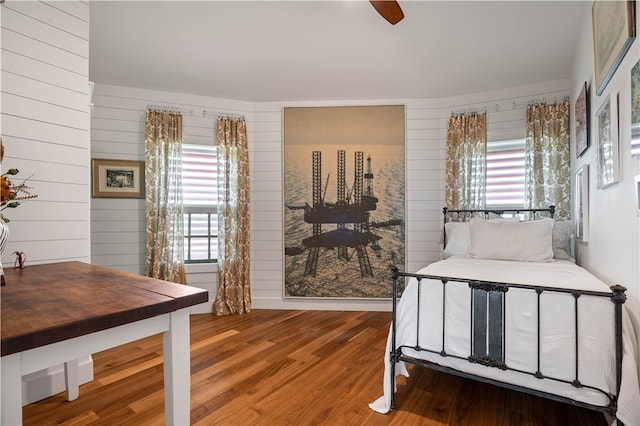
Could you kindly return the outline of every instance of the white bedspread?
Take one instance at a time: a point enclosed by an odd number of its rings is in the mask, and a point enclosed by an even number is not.
[[[432,264],[416,273],[457,278],[609,292],[608,286],[584,269],[568,261],[537,263],[474,259],[464,256],[456,256]],[[615,394],[614,305],[609,299],[583,295],[579,299],[579,379],[581,383]],[[571,381],[575,379],[575,338],[574,299],[572,295],[543,292],[541,296],[541,373],[546,376]],[[532,373],[537,371],[537,295],[532,291],[511,288],[507,293],[505,362],[509,367]],[[602,393],[551,380],[541,380],[527,374],[469,363],[468,361],[426,352],[418,352],[404,348],[403,354],[481,376],[562,396],[595,405],[606,406],[609,401]],[[471,291],[467,284],[450,281],[446,286],[446,353],[466,357],[471,353],[470,344]],[[636,363],[638,347],[628,313],[623,309],[623,366],[621,390],[619,395],[617,417],[627,425],[640,425],[640,390]],[[424,280],[421,296],[420,346],[439,352],[442,348],[442,308],[443,286],[439,280]],[[398,304],[396,346],[416,346],[417,304],[417,280],[411,279]],[[384,395],[369,405],[375,412],[386,413],[390,410],[391,392],[390,366],[391,336],[390,331],[384,358],[385,370],[383,384]],[[402,362],[396,365],[396,374],[408,376],[406,365]]]

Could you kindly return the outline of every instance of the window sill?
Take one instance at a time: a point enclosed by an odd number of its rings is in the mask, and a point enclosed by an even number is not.
[[[187,274],[213,273],[218,271],[217,263],[200,263],[198,264],[186,264],[185,269]]]

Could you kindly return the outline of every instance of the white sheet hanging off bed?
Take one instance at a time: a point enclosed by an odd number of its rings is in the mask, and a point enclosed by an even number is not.
[[[508,283],[609,292],[608,286],[584,269],[569,261],[558,260],[541,263],[477,259],[464,256],[452,256],[446,260],[434,263],[416,273],[421,274]],[[614,394],[616,385],[615,367],[614,304],[607,298],[583,295],[579,299],[579,379],[583,385],[590,385]],[[546,376],[573,381],[575,373],[574,354],[566,348],[575,344],[574,298],[569,294],[550,293],[542,292],[541,297],[541,372]],[[537,296],[534,291],[511,288],[507,293],[505,335],[505,363],[510,367],[533,373],[537,371]],[[551,380],[541,380],[529,375],[509,370],[505,371],[430,352],[418,352],[404,348],[403,354],[488,378],[554,394],[596,405],[606,406],[609,400],[599,392]],[[446,291],[446,353],[466,357],[470,354],[471,291],[467,284],[449,281]],[[618,400],[617,417],[627,425],[640,425],[640,390],[636,363],[638,347],[628,313],[623,308],[623,357],[621,390]],[[438,280],[424,280],[421,296],[420,343],[422,347],[439,352],[442,348],[442,283]],[[416,342],[417,310],[417,280],[412,278],[398,303],[396,346],[414,346]],[[390,410],[391,394],[390,364],[391,336],[390,331],[384,358],[385,371],[383,382],[384,395],[369,405],[375,411],[385,413]],[[402,361],[396,365],[396,374],[408,376],[406,365]]]

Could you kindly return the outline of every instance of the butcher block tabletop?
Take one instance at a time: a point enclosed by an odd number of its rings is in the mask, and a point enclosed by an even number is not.
[[[1,356],[8,355],[167,313],[208,301],[208,291],[201,289],[75,261],[37,265],[30,265],[23,269],[5,268],[6,285],[1,287]]]

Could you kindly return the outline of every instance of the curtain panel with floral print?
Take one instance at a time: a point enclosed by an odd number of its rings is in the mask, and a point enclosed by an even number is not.
[[[555,205],[556,211],[555,217],[559,219],[570,219],[571,213],[571,187],[569,131],[569,101],[555,104],[544,104],[528,105],[526,113],[526,148],[525,171],[525,208],[545,208],[551,205]]]
[[[147,276],[177,283],[186,284],[186,278],[184,262],[184,225],[182,201],[181,166],[182,142],[182,114],[148,109],[146,114],[145,129],[145,184],[146,202],[145,206],[146,220],[146,249],[145,272]]]
[[[217,122],[218,191],[218,256],[219,284],[217,296],[214,305],[214,312],[218,315],[247,313],[251,311],[249,234],[250,229],[249,192],[249,163],[246,121],[220,117]]]
[[[447,140],[446,175],[446,206],[451,209],[480,209],[485,208],[486,176],[486,145],[487,141],[486,118],[486,112],[451,116],[448,123]]]

